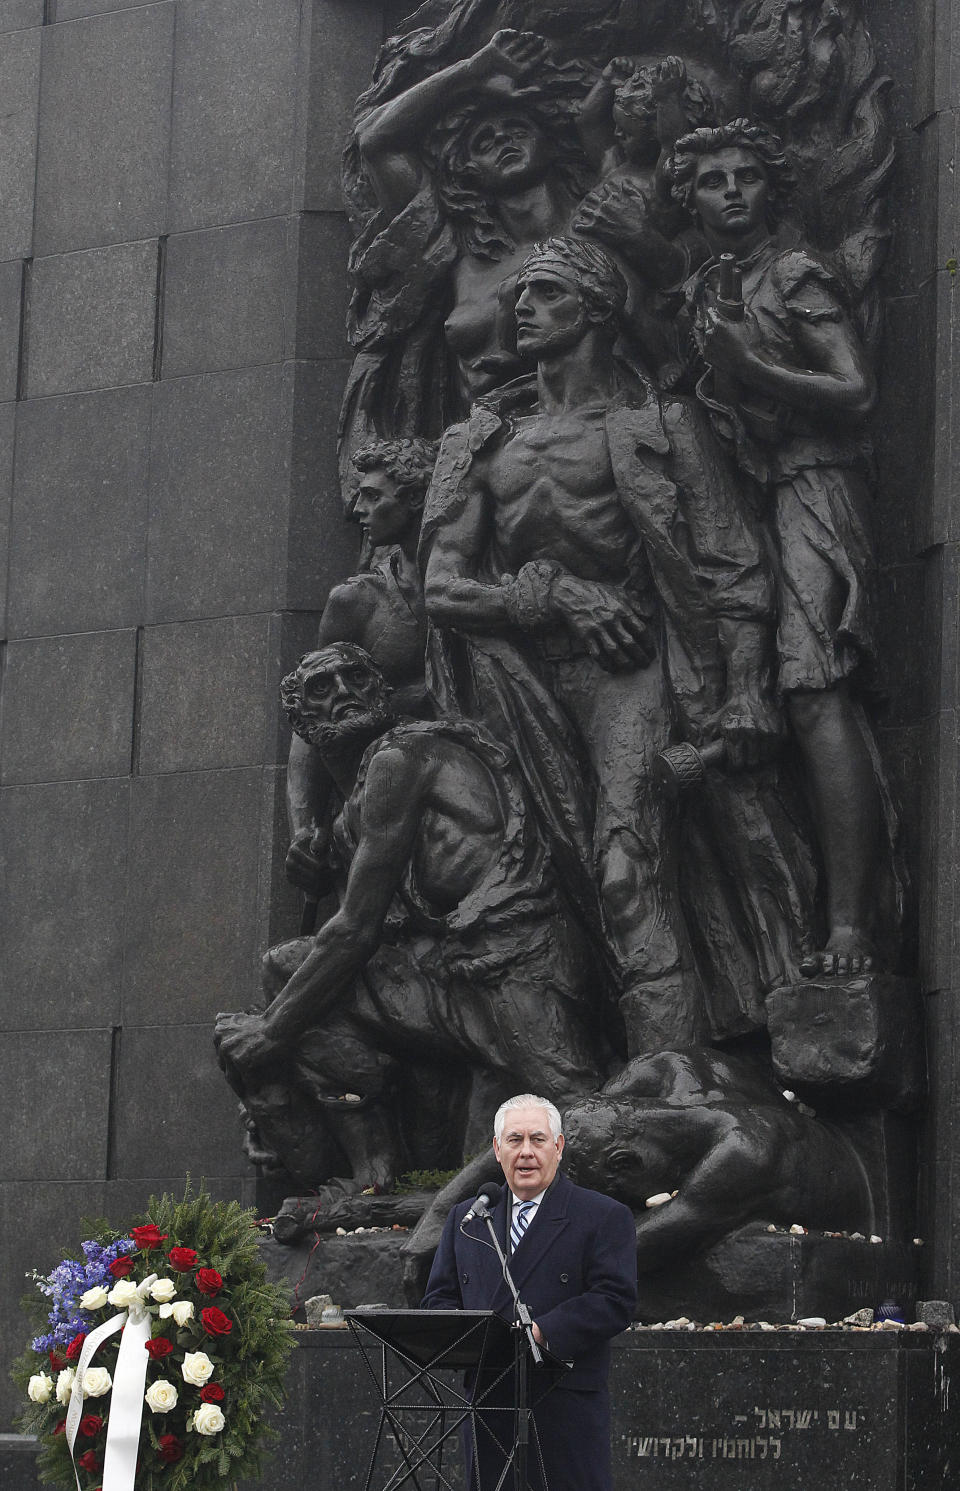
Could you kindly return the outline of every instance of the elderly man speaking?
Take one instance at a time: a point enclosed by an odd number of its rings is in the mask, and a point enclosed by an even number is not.
[[[532,1398],[540,1453],[529,1456],[529,1486],[537,1491],[612,1491],[608,1381],[611,1338],[625,1329],[633,1317],[637,1291],[636,1228],[630,1209],[603,1195],[574,1185],[559,1169],[564,1143],[560,1114],[553,1104],[533,1094],[520,1094],[503,1103],[494,1119],[494,1151],[507,1183],[491,1215],[521,1298],[531,1311],[535,1340],[572,1367],[544,1393],[534,1372]],[[426,1308],[492,1309],[512,1319],[512,1301],[495,1252],[479,1219],[460,1226],[469,1206],[464,1201],[449,1213],[422,1301]],[[512,1435],[502,1428],[507,1414],[493,1412],[477,1437],[478,1465],[468,1468],[470,1491],[490,1491],[499,1484]]]

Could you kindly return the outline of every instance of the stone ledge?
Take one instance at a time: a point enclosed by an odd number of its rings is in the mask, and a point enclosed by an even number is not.
[[[36,1471],[36,1457],[40,1445],[34,1437],[10,1433],[0,1433],[0,1484],[4,1491],[37,1491],[39,1484]]]
[[[960,1371],[960,1337],[933,1333],[848,1331],[700,1332],[631,1330],[613,1342],[612,1382],[614,1491],[634,1491],[638,1484],[674,1491],[703,1486],[722,1491],[807,1491],[811,1485],[856,1486],[858,1491],[901,1491],[902,1487],[948,1486],[949,1465],[960,1458],[960,1418],[948,1408]],[[282,1436],[260,1482],[243,1482],[237,1491],[303,1491],[304,1486],[362,1491],[377,1423],[377,1402],[369,1375],[349,1330],[301,1330],[290,1370],[286,1410],[274,1418]],[[0,1435],[0,1483],[5,1491],[40,1491],[34,1469],[35,1441],[12,1434]],[[463,1491],[459,1465],[448,1455],[443,1467],[456,1491]]]
[[[686,1316],[703,1324],[742,1315],[748,1320],[781,1323],[816,1315],[837,1322],[863,1307],[877,1308],[890,1298],[900,1305],[906,1320],[913,1320],[917,1293],[918,1248],[885,1240],[882,1244],[814,1231],[800,1236],[780,1230],[772,1233],[755,1223],[728,1236],[704,1254],[663,1273],[641,1274],[637,1318],[648,1323]],[[386,1232],[303,1238],[290,1248],[268,1239],[261,1248],[271,1278],[295,1290],[299,1306],[314,1294],[327,1293],[344,1308],[376,1302],[401,1308],[405,1303],[399,1250],[406,1235]]]
[[[614,1342],[612,1381],[614,1491],[634,1491],[641,1482],[660,1491],[684,1491],[700,1486],[723,1491],[807,1491],[811,1485],[856,1486],[858,1491],[900,1491],[903,1486],[941,1486],[960,1453],[960,1420],[946,1409],[960,1366],[960,1336],[837,1331],[756,1333],[634,1330]],[[376,1400],[367,1371],[348,1331],[304,1330],[292,1365],[288,1411],[279,1420],[283,1438],[262,1483],[272,1491],[302,1491],[304,1485],[362,1491],[377,1423]],[[455,1453],[444,1458],[444,1474],[463,1491]],[[247,1482],[238,1491],[259,1491]]]

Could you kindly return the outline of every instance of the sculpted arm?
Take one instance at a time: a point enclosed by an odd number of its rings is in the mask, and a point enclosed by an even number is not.
[[[572,575],[555,561],[540,559],[523,564],[516,575],[504,574],[496,586],[472,578],[489,544],[489,496],[476,465],[462,480],[458,516],[438,528],[433,536],[425,574],[426,611],[436,623],[467,632],[494,633],[517,629],[532,632],[561,622],[600,665],[614,671],[648,663],[653,651],[645,617],[622,589]]]
[[[838,309],[829,319],[814,312],[809,319],[804,317],[802,299],[798,300],[797,341],[807,367],[795,368],[778,360],[767,345],[754,319],[749,316],[740,322],[725,321],[712,307],[707,313],[703,337],[703,351],[706,361],[721,371],[733,374],[742,384],[799,409],[856,420],[865,417],[874,403],[876,387],[867,356],[848,318]]]
[[[782,735],[782,723],[770,689],[770,624],[746,617],[722,617],[719,622],[719,631],[726,667],[726,685],[724,701],[716,718],[716,728],[726,744],[726,761],[734,769],[755,765],[768,758]]]
[[[642,275],[663,291],[676,286],[689,265],[683,249],[672,242],[660,227],[648,196],[637,184],[625,180],[602,182],[585,198],[574,219],[575,231],[597,238],[615,248]]]
[[[578,119],[578,131],[584,151],[592,165],[605,171],[611,170],[619,162],[615,149],[615,135],[612,109],[617,85],[629,78],[635,67],[635,60],[630,57],[616,57],[607,64],[581,104]]]
[[[288,879],[310,894],[325,891],[328,875],[313,849],[315,836],[327,829],[333,784],[317,750],[294,733],[288,757],[286,794],[291,843],[286,866]],[[333,642],[346,641],[365,647],[368,641],[367,626],[374,609],[368,585],[347,583],[332,589],[320,620],[316,647],[321,648]]]
[[[679,1186],[678,1195],[668,1202],[639,1216],[636,1227],[638,1264],[641,1271],[654,1271],[677,1259],[713,1245],[734,1228],[761,1215],[765,1198],[774,1187],[769,1174],[770,1153],[755,1150],[749,1138],[729,1132],[696,1161]]]
[[[426,131],[467,95],[476,90],[507,100],[524,96],[515,80],[536,64],[545,51],[541,39],[528,33],[501,30],[478,52],[441,70],[372,110],[358,126],[357,139],[364,165],[381,206],[392,214],[401,211],[418,192],[422,179],[419,151]]]
[[[331,877],[319,858],[321,841],[328,827],[333,785],[316,749],[295,734],[291,741],[287,767],[286,796],[291,840],[286,859],[286,872],[289,880],[311,897],[325,893]]]
[[[264,1033],[269,1042],[289,1046],[346,992],[378,946],[387,909],[413,852],[421,816],[423,768],[401,747],[384,747],[371,762],[364,789],[361,838],[352,863],[342,906],[315,937],[312,951],[273,1002],[264,1019]]]
[[[485,632],[506,630],[511,624],[504,590],[498,585],[486,584],[474,578],[489,544],[488,495],[475,464],[463,477],[459,485],[456,515],[440,525],[432,536],[424,581],[425,604],[429,616],[437,623],[463,630]]]

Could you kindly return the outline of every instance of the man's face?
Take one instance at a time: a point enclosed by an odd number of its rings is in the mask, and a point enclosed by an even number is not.
[[[656,1112],[637,1102],[606,1101],[601,1097],[592,1097],[572,1106],[565,1116],[565,1126],[569,1140],[568,1173],[575,1182],[588,1187],[606,1190],[611,1195],[631,1205],[660,1191],[673,1189],[677,1183],[678,1165]]]
[[[301,704],[298,734],[322,750],[332,751],[352,743],[362,744],[384,733],[392,722],[389,704],[379,677],[360,661],[331,654],[329,659],[313,667],[301,683]]]
[[[467,147],[471,176],[484,194],[490,196],[507,194],[543,180],[549,167],[548,153],[542,133],[533,121],[521,113],[502,112],[488,114],[474,126],[467,139]]]
[[[534,267],[528,270],[519,284],[519,295],[516,308],[518,350],[540,358],[552,356],[575,347],[582,339],[590,325],[585,304],[575,280],[552,269]]]
[[[383,470],[375,470],[363,474],[353,506],[353,513],[372,545],[377,546],[400,543],[406,535],[413,519],[413,512],[402,497],[398,496],[394,479]]]
[[[535,1198],[548,1187],[556,1174],[564,1145],[563,1134],[555,1141],[551,1133],[549,1116],[543,1107],[532,1106],[508,1110],[501,1141],[494,1140],[495,1155],[502,1168],[508,1185],[515,1196],[522,1200]]]
[[[765,225],[769,202],[769,186],[763,166],[750,151],[741,147],[728,147],[700,158],[695,175],[693,189],[693,204],[705,230],[723,236],[734,237],[751,233]]]

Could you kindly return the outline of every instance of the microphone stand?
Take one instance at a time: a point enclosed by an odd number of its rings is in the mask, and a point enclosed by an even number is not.
[[[517,1399],[518,1403],[517,1448],[515,1471],[517,1491],[528,1491],[527,1472],[529,1445],[529,1423],[532,1412],[529,1400],[527,1351],[520,1351],[517,1361]],[[486,1223],[494,1247],[500,1261],[503,1276],[513,1299],[516,1320],[525,1332],[530,1356],[536,1365],[542,1365],[543,1353],[533,1334],[533,1325],[528,1308],[522,1301],[509,1269],[506,1257],[496,1234],[489,1208],[485,1204],[482,1209],[477,1208],[475,1215]]]

